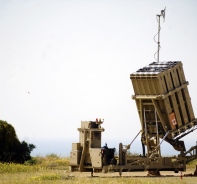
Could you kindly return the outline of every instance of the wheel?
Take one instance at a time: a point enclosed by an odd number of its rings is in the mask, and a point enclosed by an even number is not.
[[[180,170],[176,169],[175,168],[174,173],[178,173],[179,171]]]

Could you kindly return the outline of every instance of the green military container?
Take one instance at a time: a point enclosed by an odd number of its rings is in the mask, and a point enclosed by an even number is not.
[[[167,62],[154,62],[138,70],[130,75],[134,91],[135,94],[131,97],[136,101],[137,108],[141,123],[142,131],[146,131],[146,133],[150,135],[159,134],[159,137],[162,138],[166,135],[166,140],[173,141],[177,140],[184,136],[192,131],[197,128],[197,120],[195,117],[188,89],[187,87],[189,83],[186,80],[183,69],[183,65],[181,61],[169,61]]]

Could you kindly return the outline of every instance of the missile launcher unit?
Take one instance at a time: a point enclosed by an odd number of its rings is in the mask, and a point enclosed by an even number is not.
[[[185,151],[185,147],[182,141],[178,140],[183,137],[197,128],[197,120],[195,117],[188,89],[188,82],[185,77],[183,69],[183,65],[181,61],[167,62],[154,62],[138,70],[130,75],[134,91],[135,94],[131,97],[135,100],[143,132],[149,135],[149,140],[156,135],[162,138],[166,135],[165,140],[171,144],[178,151]],[[144,140],[145,145],[147,140]]]
[[[177,172],[186,170],[186,163],[197,157],[197,146],[192,147],[188,152],[185,149],[184,141],[178,140],[197,128],[197,121],[194,114],[187,86],[189,84],[185,78],[182,62],[178,61],[170,62],[154,62],[129,75],[134,89],[134,94],[131,99],[135,100],[141,124],[141,129],[135,138],[141,134],[142,154],[139,156],[133,156],[127,155],[127,150],[130,149],[131,144],[124,146],[121,142],[119,145],[118,155],[115,155],[115,148],[101,147],[101,134],[104,130],[100,125],[104,122],[100,120],[92,121],[81,121],[81,128],[78,128],[79,134],[79,143],[72,143],[72,150],[70,154],[70,167],[71,171],[92,172],[107,172],[111,170],[119,172],[120,174],[125,171],[148,171],[152,173],[157,173],[160,171],[172,171]],[[180,151],[180,155],[173,157],[162,157],[160,148],[163,141],[167,142],[173,146],[175,150]]]

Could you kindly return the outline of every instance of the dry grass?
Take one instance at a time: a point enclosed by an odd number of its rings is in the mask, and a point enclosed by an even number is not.
[[[142,172],[140,177],[134,177],[141,174],[137,173],[123,173],[122,177],[119,176],[118,173],[109,173],[105,174],[99,173],[95,173],[94,177],[90,177],[90,173],[84,173],[76,172],[72,173],[68,170],[69,160],[68,158],[59,157],[53,154],[51,154],[44,157],[35,157],[30,161],[26,162],[25,165],[15,164],[0,164],[0,184],[44,184],[93,184],[91,183],[98,184],[105,184],[103,183],[112,184],[127,184],[131,183],[142,184],[175,184],[173,183],[182,184],[197,184],[197,177],[186,177],[180,178],[180,173],[173,176],[171,175],[175,173],[168,173],[168,177],[164,176],[167,174],[162,172],[162,177],[145,177],[147,172]],[[196,165],[197,161],[192,161],[194,162],[190,163],[188,173],[193,173]]]
[[[197,182],[197,178],[191,177],[183,177],[182,179],[179,177],[126,177],[92,177],[84,175],[85,176],[78,177],[75,175],[71,175],[68,173],[64,173],[60,171],[43,171],[45,172],[34,173],[36,172],[28,173],[23,173],[5,174],[1,175],[0,182],[0,183],[9,184],[38,184],[36,183],[46,184],[50,183],[57,184],[64,184],[62,183],[71,184],[93,184],[91,183],[98,184],[127,184],[131,183],[140,184],[175,184],[173,183],[180,184],[196,184]]]

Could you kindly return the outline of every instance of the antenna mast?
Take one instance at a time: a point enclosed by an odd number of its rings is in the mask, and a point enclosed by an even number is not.
[[[165,16],[166,6],[164,10],[161,10],[161,14],[157,15],[156,16],[158,23],[158,32],[155,36],[154,39],[158,33],[158,41],[157,42],[155,41],[158,45],[158,49],[156,53],[155,54],[157,53],[157,62],[159,62],[159,57],[160,43],[160,29],[161,31],[160,22],[160,17],[163,17],[163,21],[165,21]]]

